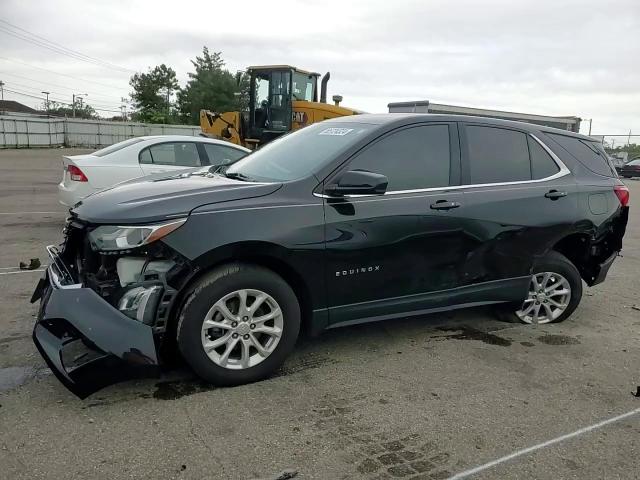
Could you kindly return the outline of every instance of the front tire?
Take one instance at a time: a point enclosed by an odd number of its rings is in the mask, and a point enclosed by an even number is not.
[[[554,323],[563,321],[571,315],[579,305],[582,295],[582,279],[577,269],[572,262],[559,252],[551,251],[535,264],[530,282],[527,296],[520,305],[511,304],[499,307],[498,315],[502,320],[532,324],[541,324]]]
[[[186,361],[201,378],[210,383],[221,386],[239,385],[263,379],[275,371],[293,349],[299,333],[301,320],[299,303],[291,287],[279,276],[270,270],[258,266],[243,264],[232,264],[217,268],[199,279],[187,295],[181,309],[177,329],[177,341],[179,349]]]

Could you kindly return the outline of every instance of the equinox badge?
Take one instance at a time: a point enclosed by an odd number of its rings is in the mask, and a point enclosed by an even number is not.
[[[376,272],[381,270],[379,264],[374,266],[362,267],[357,267],[359,268],[337,271],[335,272],[335,276],[338,277],[354,275],[358,274]]]

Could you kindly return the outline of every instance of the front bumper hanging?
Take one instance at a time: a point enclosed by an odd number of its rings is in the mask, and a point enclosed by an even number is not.
[[[40,299],[40,307],[33,333],[34,343],[54,374],[66,387],[80,398],[84,398],[109,385],[125,380],[159,375],[159,363],[152,328],[128,317],[112,306],[91,289],[72,283],[72,278],[54,247],[47,247],[52,261],[44,276],[39,282],[31,299],[32,303]]]

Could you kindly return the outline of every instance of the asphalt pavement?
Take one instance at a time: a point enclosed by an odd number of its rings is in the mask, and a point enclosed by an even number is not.
[[[112,386],[84,400],[76,399],[51,375],[30,339],[37,307],[28,301],[41,272],[20,272],[18,262],[38,258],[46,264],[45,245],[59,242],[66,210],[57,203],[55,192],[62,173],[60,156],[74,151],[55,149],[0,151],[0,479],[110,479],[133,478],[172,479],[389,479],[499,478],[544,479],[634,479],[640,477],[640,398],[633,395],[640,385],[640,181],[627,181],[631,191],[631,212],[622,258],[617,258],[604,285],[586,289],[580,308],[564,324],[533,326],[498,322],[488,309],[474,309],[337,329],[314,340],[302,340],[282,369],[272,379],[236,388],[215,388],[199,383],[187,368],[175,368],[158,379],[133,381]]]

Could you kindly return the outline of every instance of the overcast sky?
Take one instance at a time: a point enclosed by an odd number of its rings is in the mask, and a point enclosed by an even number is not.
[[[0,77],[6,89],[41,96],[41,90],[51,91],[51,98],[71,102],[71,93],[90,93],[86,101],[105,110],[118,110],[121,97],[129,95],[129,75],[163,62],[175,69],[183,85],[192,59],[206,44],[212,51],[221,51],[230,71],[256,64],[288,64],[323,73],[330,70],[329,96],[341,93],[344,105],[371,112],[386,112],[388,102],[427,99],[433,102],[552,115],[574,115],[593,120],[593,134],[640,134],[640,1],[470,0],[266,1],[127,1],[90,2],[86,0],[0,0],[0,19],[48,40],[115,66],[99,66],[62,55],[14,36],[33,37],[0,21]],[[41,101],[6,91],[4,96],[34,106]]]

